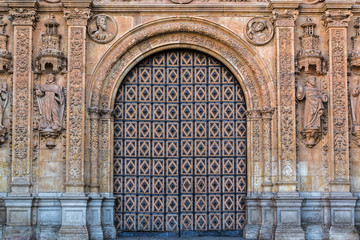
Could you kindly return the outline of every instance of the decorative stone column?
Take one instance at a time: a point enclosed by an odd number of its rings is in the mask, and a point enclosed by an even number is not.
[[[101,211],[103,200],[99,193],[98,173],[99,169],[98,166],[99,128],[99,112],[98,108],[89,108],[88,111],[90,118],[90,132],[93,134],[90,134],[90,190],[87,217],[87,223],[90,235],[90,239],[104,239],[101,223],[102,212]]]
[[[113,122],[114,118],[113,114],[113,110],[109,109],[99,109],[100,116],[98,133],[97,137],[98,137],[99,150],[98,154],[99,160],[98,159],[99,169],[102,171],[99,173],[100,179],[100,187],[101,195],[105,198],[103,199],[102,216],[102,224],[104,239],[111,239],[116,238],[116,230],[114,224],[114,213],[115,199],[113,196],[113,171],[112,167],[113,157],[113,134],[112,136],[113,130],[112,129],[114,124]],[[91,135],[93,136],[94,131]]]
[[[347,10],[351,7],[351,3],[346,9],[332,9],[327,11],[323,17],[324,23],[328,33],[329,39],[329,70],[330,74],[329,81],[330,91],[329,114],[330,138],[330,151],[333,153],[328,155],[331,159],[330,174],[331,178],[330,211],[331,216],[330,239],[358,239],[359,236],[354,226],[354,209],[356,202],[356,198],[354,198],[350,192],[349,165],[349,134],[348,117],[349,113],[348,109],[348,84],[347,73],[348,69],[347,56],[348,52],[347,41],[347,28],[352,15],[351,11]]]
[[[247,223],[244,229],[244,237],[248,239],[258,239],[261,221],[261,211],[259,201],[259,197],[262,190],[262,173],[261,150],[261,143],[260,139],[261,131],[261,110],[250,110],[246,112],[247,120],[247,125],[250,132],[250,139],[248,139],[250,147],[250,161],[248,161],[248,167],[251,168],[252,175],[248,181],[250,192],[249,191],[246,198],[247,214]]]
[[[262,142],[263,164],[263,180],[262,187],[263,191],[259,198],[260,205],[261,211],[261,225],[259,233],[259,239],[272,239],[274,235],[276,220],[276,212],[274,208],[273,180],[272,171],[273,167],[272,156],[272,117],[275,109],[265,109],[261,111],[262,123]]]
[[[275,197],[276,215],[277,226],[275,232],[275,239],[304,239],[305,235],[301,225],[301,211],[302,199],[297,191],[296,170],[296,123],[295,90],[295,43],[294,38],[295,22],[299,12],[295,10],[299,5],[301,1],[273,1],[271,5],[273,12],[275,22],[277,59],[277,97],[278,141],[278,171],[277,192]]]
[[[6,213],[6,226],[3,235],[3,239],[33,239],[34,233],[31,220],[32,216],[32,207],[33,197],[31,197],[31,182],[32,124],[33,88],[32,63],[32,51],[33,45],[32,40],[32,36],[37,17],[36,8],[36,1],[28,1],[27,8],[21,8],[15,3],[10,5],[9,15],[14,27],[14,40],[13,53],[14,51],[13,63],[14,67],[13,72],[13,84],[12,137],[12,166],[11,191],[5,199]]]
[[[85,142],[85,120],[86,116],[85,107],[85,91],[86,87],[85,74],[86,52],[86,28],[87,22],[90,16],[89,1],[76,2],[72,1],[62,1],[65,7],[64,14],[67,20],[68,30],[68,51],[67,94],[67,104],[66,108],[67,114],[66,172],[66,192],[60,200],[62,208],[62,225],[59,234],[58,239],[88,239],[87,221],[87,209],[88,197],[85,196],[84,189],[85,185],[84,174]]]

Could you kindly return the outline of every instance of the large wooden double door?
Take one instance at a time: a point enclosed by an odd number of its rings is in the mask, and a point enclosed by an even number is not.
[[[178,49],[159,53],[143,60],[129,72],[118,91],[114,108],[115,113],[114,126],[114,194],[116,198],[115,215],[115,223],[119,236],[145,232],[150,235],[193,234],[209,234],[214,233],[222,235],[241,234],[245,222],[246,170],[246,108],[244,94],[239,84],[229,69],[215,59],[201,52]]]

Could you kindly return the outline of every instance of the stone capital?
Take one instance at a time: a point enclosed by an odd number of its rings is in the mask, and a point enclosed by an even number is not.
[[[352,16],[353,16],[352,12],[349,10],[329,10],[327,11],[326,11],[322,18],[323,19],[323,23],[326,28],[329,28],[333,27],[337,28],[342,27],[347,28]]]
[[[299,13],[299,11],[292,9],[274,9],[272,12],[272,18],[275,23],[275,26],[278,27],[294,27],[295,25],[295,21],[297,20]]]
[[[9,18],[15,26],[32,26],[35,30],[37,19],[38,21],[38,15],[35,8],[13,8],[9,10]]]
[[[88,110],[88,114],[89,112],[90,119],[98,119],[100,114],[100,112],[98,108],[96,107],[89,107]]]
[[[251,121],[255,121],[259,120],[261,116],[261,112],[263,111],[257,109],[255,110],[250,110],[246,111],[247,120]]]
[[[114,113],[112,109],[101,109],[99,110],[101,117],[101,119],[106,120],[112,120],[114,116]]]
[[[91,17],[91,10],[88,8],[76,8],[72,9],[65,9],[64,12],[64,16],[67,20],[67,24],[69,25],[76,26],[86,26],[87,24],[88,19]]]
[[[275,110],[274,108],[264,108],[261,112],[262,119],[272,119],[272,116]]]

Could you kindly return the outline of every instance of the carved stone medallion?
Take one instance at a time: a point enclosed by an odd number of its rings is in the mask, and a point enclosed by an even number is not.
[[[274,29],[272,24],[270,20],[263,17],[255,17],[248,20],[248,21],[245,26],[245,35],[247,39],[251,44],[256,45],[264,45],[269,42],[272,38],[274,34]]]
[[[107,15],[102,14],[98,14],[93,17],[89,22],[88,27],[88,33],[91,39],[96,42],[101,43],[107,43],[113,40],[115,37],[117,33],[117,25],[114,19],[111,17]]]
[[[303,4],[316,4],[320,2],[323,2],[325,0],[303,0]]]

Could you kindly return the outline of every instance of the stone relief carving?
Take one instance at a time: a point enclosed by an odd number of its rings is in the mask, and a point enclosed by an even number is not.
[[[8,104],[9,100],[9,91],[8,86],[6,82],[0,82],[0,144],[2,144],[6,141],[8,132],[7,128],[3,125],[4,116],[5,110]]]
[[[58,28],[59,24],[56,21],[54,15],[51,15],[49,21],[44,24],[46,27],[46,33],[42,34],[42,46],[40,49],[40,51],[35,60],[35,73],[51,73],[55,74],[60,73],[65,73],[67,60],[64,54],[60,49],[61,36],[58,32]]]
[[[113,40],[115,37],[117,33],[117,25],[115,21],[112,17],[102,14],[98,14],[100,15],[95,15],[89,22],[88,29],[88,33],[91,39],[96,42],[101,43],[107,43]]]
[[[254,17],[249,20],[245,26],[245,35],[248,41],[253,44],[256,45],[264,45],[269,42],[272,38],[274,34],[274,29],[272,24],[270,20],[263,17]]]
[[[299,71],[303,68],[307,74],[311,71],[310,68],[311,66],[315,66],[315,70],[317,74],[322,74],[326,72],[326,63],[319,48],[319,36],[315,34],[316,24],[312,22],[312,18],[308,17],[305,23],[300,26],[303,28],[303,35],[300,37],[302,50],[299,51],[297,57],[297,70]]]
[[[6,26],[7,24],[3,22],[3,16],[0,16],[0,73],[7,72],[12,72],[12,56],[10,52],[8,50],[8,37],[9,37],[6,33]]]
[[[323,103],[327,103],[328,99],[327,94],[321,94],[319,90],[316,85],[316,79],[314,76],[310,76],[307,80],[305,86],[299,85],[297,92],[297,100],[305,100],[304,119],[304,130],[301,132],[305,141],[306,146],[310,148],[314,147],[320,140],[321,136],[321,122],[324,112],[324,107]]]
[[[360,95],[359,97],[360,89],[360,83],[358,82],[356,86],[351,89],[350,90],[351,109],[352,113],[352,134],[357,145],[360,146]],[[349,60],[350,64],[349,65],[350,69],[355,68],[350,72],[356,76],[356,78],[359,74],[359,72],[358,68],[355,72],[355,69],[360,67],[360,18],[357,18],[355,22],[354,27],[356,31],[355,36],[352,37],[353,47]]]
[[[302,4],[315,4],[325,1],[323,0],[303,0]]]
[[[49,73],[46,83],[42,86],[35,84],[35,94],[37,98],[40,114],[41,115],[39,125],[40,134],[47,139],[46,145],[49,149],[55,147],[55,138],[59,136],[62,130],[62,122],[65,104],[65,100],[63,88],[58,86],[55,81],[55,75]]]
[[[360,83],[358,83],[350,92],[351,105],[352,115],[352,122],[353,124],[352,133],[355,139],[357,145],[360,146]]]

